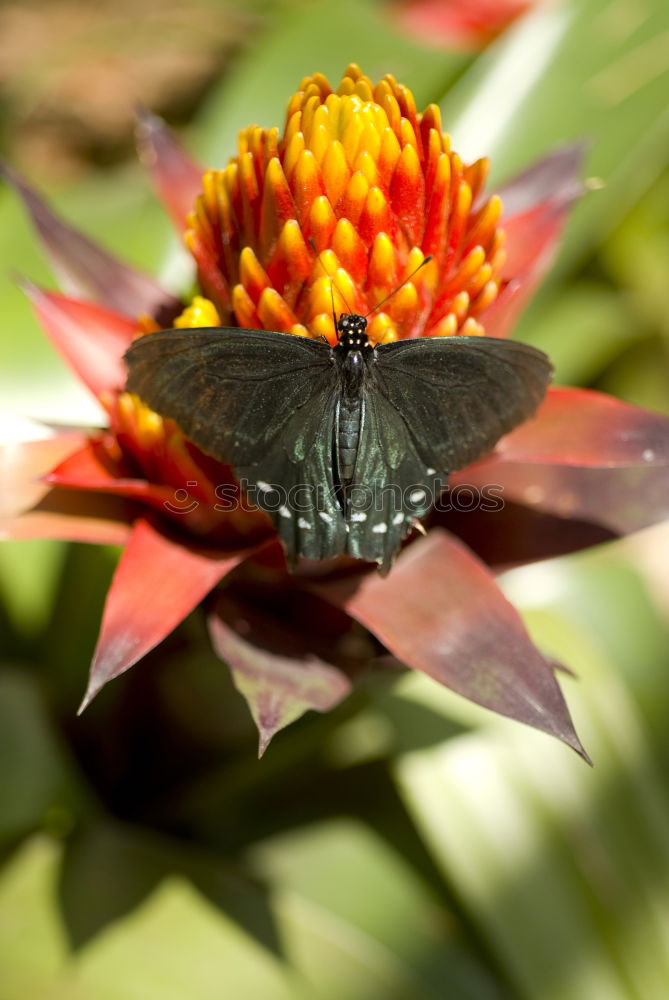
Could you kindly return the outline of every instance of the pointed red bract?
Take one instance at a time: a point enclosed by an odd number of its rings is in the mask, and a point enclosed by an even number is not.
[[[49,490],[40,479],[56,464],[86,443],[86,435],[79,431],[71,431],[42,440],[4,444],[0,445],[0,479],[2,486],[0,493],[0,536],[10,536],[18,515],[39,501]]]
[[[130,536],[132,519],[138,515],[138,506],[120,497],[85,494],[75,490],[53,489],[47,491],[37,503],[24,513],[15,518],[5,526],[6,537],[14,539],[27,539],[42,538],[105,545],[124,545]]]
[[[162,119],[141,108],[137,114],[137,142],[140,159],[151,173],[158,196],[170,214],[179,234],[186,228],[187,218],[195,203],[196,198],[201,192],[204,169],[187,154],[171,130]]]
[[[562,518],[552,513],[514,501],[510,494],[501,487],[496,494],[502,502],[498,509],[483,509],[480,504],[472,508],[469,504],[474,491],[479,488],[465,470],[459,477],[453,477],[453,492],[457,493],[459,486],[464,492],[464,497],[460,494],[459,508],[439,515],[433,514],[430,519],[431,527],[442,526],[466,544],[476,555],[497,572],[545,559],[566,555],[617,538],[617,531],[584,517]]]
[[[85,445],[56,466],[43,479],[47,483],[65,488],[103,492],[142,501],[157,508],[164,513],[165,505],[174,499],[174,489],[168,486],[151,483],[145,479],[131,478],[122,461],[114,462],[110,457],[102,441],[92,439],[86,441]]]
[[[94,395],[99,398],[103,393],[117,391],[124,386],[127,375],[122,358],[137,329],[137,323],[121,314],[90,302],[72,299],[40,288],[28,281],[22,280],[22,287],[30,299],[40,322],[57,349]]]
[[[223,595],[209,618],[209,629],[214,649],[231,670],[235,685],[247,702],[259,732],[259,756],[263,755],[271,739],[276,733],[311,709],[324,713],[334,707],[348,695],[352,687],[350,679],[336,664],[316,654],[314,647],[309,641],[309,629],[299,632],[265,610],[237,602]]]
[[[122,262],[59,217],[38,193],[7,166],[0,164],[0,173],[12,186],[19,195],[28,211],[61,286],[66,291],[75,296],[89,296],[102,305],[129,316],[136,316],[143,313],[155,315],[165,312],[175,314],[179,307],[178,301],[162,289],[154,279]]]
[[[158,644],[193,610],[213,587],[248,554],[248,550],[242,553],[221,553],[188,547],[162,533],[147,520],[141,519],[134,526],[118,565],[106,601],[100,634],[91,669],[89,684],[82,706],[82,710],[107,682],[124,672]]]
[[[400,0],[389,9],[402,30],[428,45],[454,49],[463,48],[482,48],[524,12],[531,4],[532,0]]]
[[[571,204],[583,194],[584,188],[581,180],[586,150],[586,144],[582,142],[574,142],[558,147],[509,180],[497,190],[504,204],[505,224],[506,229],[509,219],[522,220],[527,212],[533,211],[539,206],[551,203],[557,207]]]
[[[616,534],[624,534],[641,529],[669,517],[669,463],[607,467],[511,462],[499,462],[490,466],[483,464],[467,471],[467,482],[477,487],[494,483],[505,503],[512,502],[524,505],[535,511],[556,515],[567,523],[575,520],[601,526]]]
[[[503,280],[498,297],[481,317],[488,336],[503,337],[508,335],[555,257],[559,240],[573,202],[583,195],[584,189],[581,179],[585,149],[582,144],[571,144],[556,150],[514,178],[498,191],[504,205],[503,227],[506,234],[506,261],[502,272]]]
[[[453,488],[467,484],[479,490],[494,488],[504,503],[522,504],[536,512],[568,519],[599,525],[614,533],[624,533],[645,527],[669,515],[669,418],[590,390],[556,389],[550,391],[535,417],[501,440],[489,457],[450,477]]]
[[[456,539],[443,531],[433,530],[427,538],[416,541],[402,553],[387,579],[374,574],[317,585],[318,592],[367,627],[399,661],[424,673],[476,703],[558,737],[589,760],[575,732],[564,699],[548,662],[532,643],[517,612],[503,596],[489,570]]]
[[[550,391],[534,417],[521,425],[499,442],[492,456],[484,462],[490,469],[495,462],[531,462],[600,467],[669,463],[669,418],[592,390],[557,388]]]

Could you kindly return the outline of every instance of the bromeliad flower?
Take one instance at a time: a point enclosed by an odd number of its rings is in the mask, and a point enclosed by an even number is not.
[[[669,420],[590,391],[553,390],[534,418],[503,439],[491,455],[456,476],[448,500],[429,520],[427,537],[411,540],[385,579],[354,560],[325,561],[288,570],[269,518],[243,500],[231,468],[202,453],[176,426],[126,391],[122,356],[132,341],[168,327],[241,326],[334,341],[332,306],[367,313],[429,255],[433,257],[370,320],[370,336],[388,343],[407,338],[468,334],[505,336],[547,266],[578,185],[579,149],[560,149],[490,198],[483,195],[487,161],[464,165],[443,133],[435,105],[418,115],[410,92],[388,76],[375,86],[352,65],[335,93],[321,74],[304,80],[289,104],[285,132],[251,127],[241,134],[238,155],[223,169],[204,173],[185,156],[161,122],[146,114],[141,121],[141,152],[196,261],[200,293],[184,306],[149,279],[114,260],[54,216],[38,196],[9,172],[69,290],[95,297],[96,303],[25,285],[44,327],[108,412],[109,426],[95,435],[76,432],[5,450],[5,475],[15,510],[5,529],[15,538],[39,535],[125,545],[108,597],[85,702],[148,652],[205,598],[212,644],[244,693],[259,728],[261,752],[276,731],[310,708],[324,711],[346,697],[358,672],[387,653],[480,704],[553,734],[584,754],[548,660],[533,646],[515,610],[503,597],[488,566],[511,565],[569,550],[650,523],[666,514]]]

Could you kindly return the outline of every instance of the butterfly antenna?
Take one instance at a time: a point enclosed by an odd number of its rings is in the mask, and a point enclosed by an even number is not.
[[[333,287],[334,283],[332,277],[330,277],[330,293],[331,301],[332,315],[335,331],[338,338],[337,327],[337,322],[335,308]]]
[[[337,322],[334,304],[333,285],[337,290],[345,304],[348,311],[349,315],[354,315],[341,289],[337,286],[333,276],[328,271],[317,248],[314,240],[310,236],[309,243],[326,276],[330,278],[330,288],[332,307],[333,320],[336,332],[337,328]]]
[[[379,302],[365,315],[365,319],[387,302],[391,298],[415,276],[418,271],[419,271],[432,260],[432,256],[428,255],[408,276]]]

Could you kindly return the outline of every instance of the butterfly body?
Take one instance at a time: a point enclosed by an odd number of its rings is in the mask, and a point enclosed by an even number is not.
[[[366,335],[366,322],[364,317],[345,314],[340,319],[338,325],[339,340],[332,351],[332,357],[339,370],[339,398],[336,405],[335,434],[336,448],[336,471],[343,499],[343,510],[346,517],[345,491],[353,483],[357,455],[364,418],[365,386],[370,377],[374,356],[374,349]]]
[[[376,563],[386,572],[413,523],[430,510],[450,474],[489,451],[501,436],[533,413],[544,395],[551,375],[550,363],[543,353],[525,345],[482,337],[437,337],[374,345],[368,340],[365,317],[344,314],[337,320],[337,345],[271,331],[224,328],[161,331],[138,338],[127,353],[128,387],[157,412],[175,420],[186,436],[204,451],[233,468],[248,497],[271,516],[291,563],[301,556],[316,560],[345,554]]]

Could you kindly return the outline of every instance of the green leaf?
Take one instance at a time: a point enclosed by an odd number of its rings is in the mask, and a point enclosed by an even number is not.
[[[14,628],[25,635],[34,637],[40,633],[48,619],[65,553],[63,543],[45,539],[15,541],[3,540],[0,550],[0,594]]]
[[[182,877],[167,876],[141,906],[109,926],[75,956],[70,953],[60,915],[57,890],[61,852],[54,842],[38,837],[23,848],[0,877],[0,996],[5,1000],[26,1000],[39,997],[51,1000],[185,1000],[220,1000],[222,995],[248,1000],[263,996],[275,1000],[310,1000],[312,995],[303,990],[298,978],[281,960],[257,943]],[[82,906],[95,900],[96,878],[109,876],[91,868],[89,881],[79,886]]]
[[[67,946],[64,932],[59,919],[56,891],[56,882],[60,853],[58,845],[50,839],[39,836],[23,847],[0,874],[0,925],[3,930],[0,936],[0,996],[5,1000],[24,1000],[28,998],[47,997],[51,1000],[94,1000],[86,994],[75,990],[69,991],[50,988],[64,969],[67,958]]]
[[[619,356],[642,340],[646,332],[622,294],[602,283],[582,280],[573,282],[552,298],[548,306],[541,310],[523,336],[524,341],[540,348],[548,354],[555,368],[555,383],[567,385],[587,384]]]
[[[591,772],[530,732],[502,730],[496,722],[433,750],[407,754],[396,769],[402,793],[436,861],[488,941],[519,996],[529,1000],[662,999],[669,976],[669,798],[659,765],[665,736],[648,729],[638,709],[630,668],[627,684],[614,664],[616,637],[627,630],[626,655],[630,657],[639,602],[626,606],[626,587],[618,576],[617,594],[600,586],[604,575],[612,572],[610,555],[589,556],[601,560],[599,571],[584,578],[579,560],[557,560],[510,574],[504,587],[515,602],[529,608],[526,617],[536,641],[575,670],[581,682],[568,690],[576,721],[592,753],[596,768]],[[642,659],[662,702],[666,703],[665,657],[650,658],[640,646],[636,667]],[[614,630],[603,642],[612,614],[617,618]]]
[[[386,987],[389,996],[433,997],[453,996],[461,1000],[481,1000],[501,995],[477,960],[461,940],[461,929],[454,914],[446,910],[435,893],[418,879],[405,860],[394,853],[378,835],[357,822],[343,819],[319,823],[272,838],[251,849],[249,858],[253,871],[281,888],[278,911],[299,925],[312,921],[312,932],[305,937],[306,926],[299,927],[299,940],[292,938],[308,967],[314,970],[314,982],[323,944],[310,956],[305,949],[312,934],[317,938],[319,922],[322,932],[366,949],[399,978]],[[333,968],[329,975],[318,978],[319,996],[367,997],[368,982],[343,981]],[[323,958],[331,963],[336,957],[336,940],[331,941],[335,949]]]
[[[11,840],[43,824],[65,830],[71,825],[80,806],[81,791],[71,772],[67,759],[51,726],[33,680],[28,674],[7,668],[0,671],[0,840]]]

